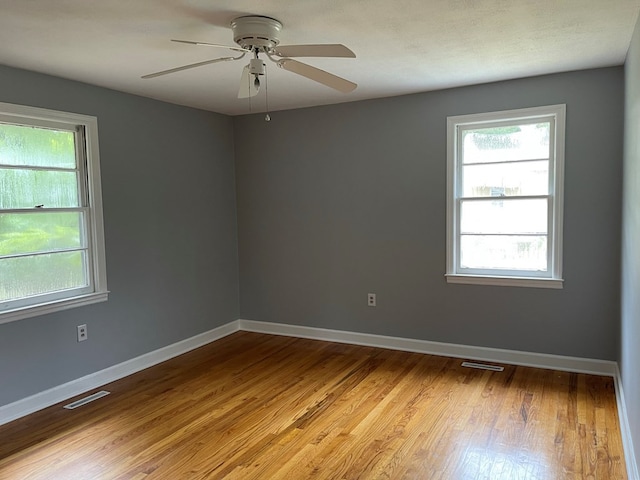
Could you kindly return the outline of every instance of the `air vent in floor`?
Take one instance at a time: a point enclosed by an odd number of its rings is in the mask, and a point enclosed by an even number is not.
[[[500,372],[504,370],[504,367],[492,365],[478,363],[472,362],[468,362],[464,361],[466,362],[462,362],[461,366],[466,367],[480,369],[489,370],[493,371]]]
[[[73,402],[69,404],[64,406],[65,409],[74,409],[86,404],[103,397],[111,393],[103,390]]]

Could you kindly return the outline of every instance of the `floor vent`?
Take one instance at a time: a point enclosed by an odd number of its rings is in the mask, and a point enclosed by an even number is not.
[[[504,367],[492,365],[478,363],[472,362],[466,362],[466,361],[461,364],[463,367],[467,367],[479,369],[488,370],[499,372],[500,372],[504,371]]]
[[[65,409],[74,409],[84,405],[98,399],[110,394],[110,392],[103,390],[73,402],[69,404],[64,406]]]

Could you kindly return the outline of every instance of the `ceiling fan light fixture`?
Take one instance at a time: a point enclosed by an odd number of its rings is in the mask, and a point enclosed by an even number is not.
[[[266,65],[262,60],[258,58],[255,58],[250,60],[249,65],[249,73],[255,76],[261,75],[265,75],[265,71]]]

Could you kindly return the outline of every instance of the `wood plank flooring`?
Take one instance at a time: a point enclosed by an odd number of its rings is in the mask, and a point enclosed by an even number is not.
[[[627,479],[612,378],[505,365],[503,373],[461,367],[459,359],[244,332],[238,332],[197,350],[103,387],[112,394],[74,410],[64,410],[61,404],[0,427],[0,480],[59,479],[197,480],[202,479],[421,479],[490,480]]]

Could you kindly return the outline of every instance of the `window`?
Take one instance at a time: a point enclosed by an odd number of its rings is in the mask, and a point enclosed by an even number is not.
[[[472,115],[448,117],[447,279],[448,283],[471,283],[497,285],[562,288],[562,195],[564,160],[564,139],[565,105],[552,106]]]
[[[97,119],[92,117],[0,103],[0,323],[105,300],[107,295],[97,131]]]

